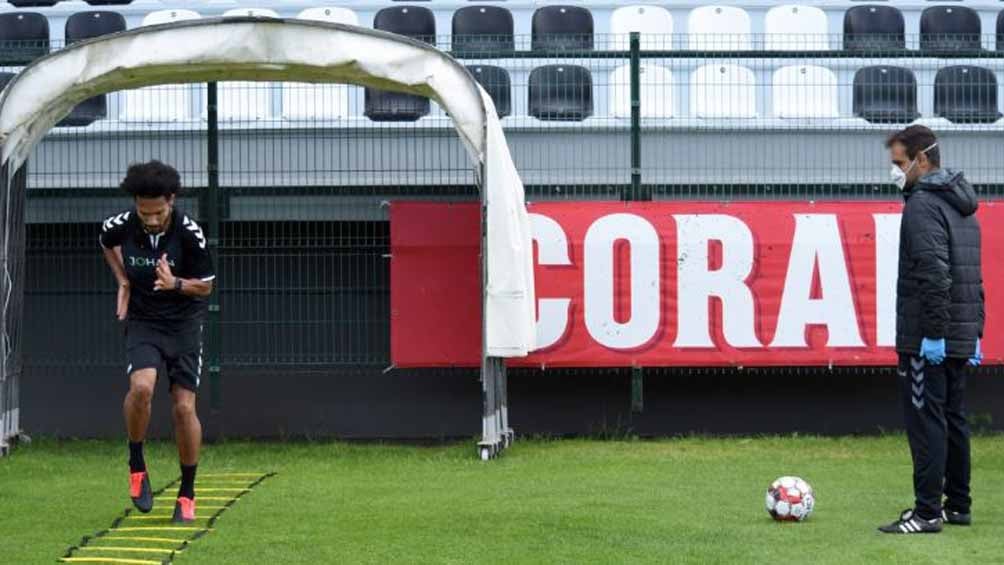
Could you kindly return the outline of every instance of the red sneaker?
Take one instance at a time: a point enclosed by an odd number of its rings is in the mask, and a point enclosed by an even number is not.
[[[191,499],[186,497],[178,497],[175,507],[172,522],[177,523],[193,523],[196,519],[196,512],[195,499]]]
[[[152,510],[154,502],[147,471],[130,472],[130,497],[135,507],[142,513],[147,513]]]

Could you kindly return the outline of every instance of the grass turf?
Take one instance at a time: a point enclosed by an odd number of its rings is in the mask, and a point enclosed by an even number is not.
[[[487,464],[475,459],[473,443],[434,447],[340,444],[223,443],[205,448],[199,472],[278,471],[224,514],[212,532],[174,559],[178,564],[316,563],[861,563],[948,564],[1004,563],[1004,435],[973,438],[974,527],[953,527],[936,536],[886,536],[874,530],[911,504],[911,470],[904,436],[867,438],[817,438],[795,437],[744,439],[689,438],[654,441],[520,441],[498,460]],[[105,528],[127,506],[125,442],[43,440],[17,449],[10,458],[0,459],[0,564],[51,563],[82,536]],[[817,491],[817,509],[807,523],[774,524],[763,509],[763,492],[771,480],[787,473],[805,477]],[[169,442],[148,445],[147,458],[155,488],[177,476],[176,457]]]

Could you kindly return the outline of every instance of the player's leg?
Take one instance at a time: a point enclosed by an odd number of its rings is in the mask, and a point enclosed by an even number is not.
[[[153,497],[143,452],[143,447],[151,414],[152,399],[157,377],[157,366],[160,362],[160,353],[155,346],[146,343],[133,343],[127,350],[129,359],[130,387],[123,404],[123,411],[129,442],[130,496],[135,506],[142,512],[149,512],[153,506]]]
[[[901,355],[897,369],[903,406],[905,423],[913,464],[913,480],[915,496],[915,507],[903,512],[898,520],[879,528],[881,532],[899,534],[928,533],[940,532],[942,528],[941,511],[941,485],[945,463],[945,424],[943,410],[945,399],[943,366],[928,365],[923,358],[906,355]]]
[[[195,490],[194,485],[202,437],[202,428],[197,414],[196,405],[197,393],[201,375],[201,327],[197,327],[193,330],[179,335],[176,341],[180,350],[185,351],[167,360],[172,400],[172,413],[181,471],[181,482],[174,514],[174,520],[180,522],[190,522],[195,520]]]
[[[945,411],[948,435],[946,469],[944,488],[946,501],[942,516],[949,524],[966,525],[971,524],[970,471],[970,430],[966,416],[964,397],[968,368],[965,360],[957,359],[946,360],[947,396]]]

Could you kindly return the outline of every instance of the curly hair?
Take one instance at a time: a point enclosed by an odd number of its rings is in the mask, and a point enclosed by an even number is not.
[[[134,197],[150,198],[163,197],[167,198],[178,193],[181,187],[179,174],[174,168],[157,160],[152,160],[145,163],[134,163],[129,166],[125,177],[119,187]]]

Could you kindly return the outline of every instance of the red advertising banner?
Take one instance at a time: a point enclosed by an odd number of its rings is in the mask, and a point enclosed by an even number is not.
[[[535,203],[530,209],[533,226],[539,349],[526,359],[509,359],[511,366],[586,367],[637,366],[808,366],[888,365],[894,362],[896,283],[901,202],[828,202],[762,201],[737,203],[685,202],[632,203],[610,202]],[[391,244],[392,360],[399,367],[478,366],[481,343],[481,312],[479,280],[479,213],[478,204],[398,203],[391,206]],[[983,202],[978,213],[983,231],[983,268],[986,293],[985,364],[1004,364],[1004,202]]]

